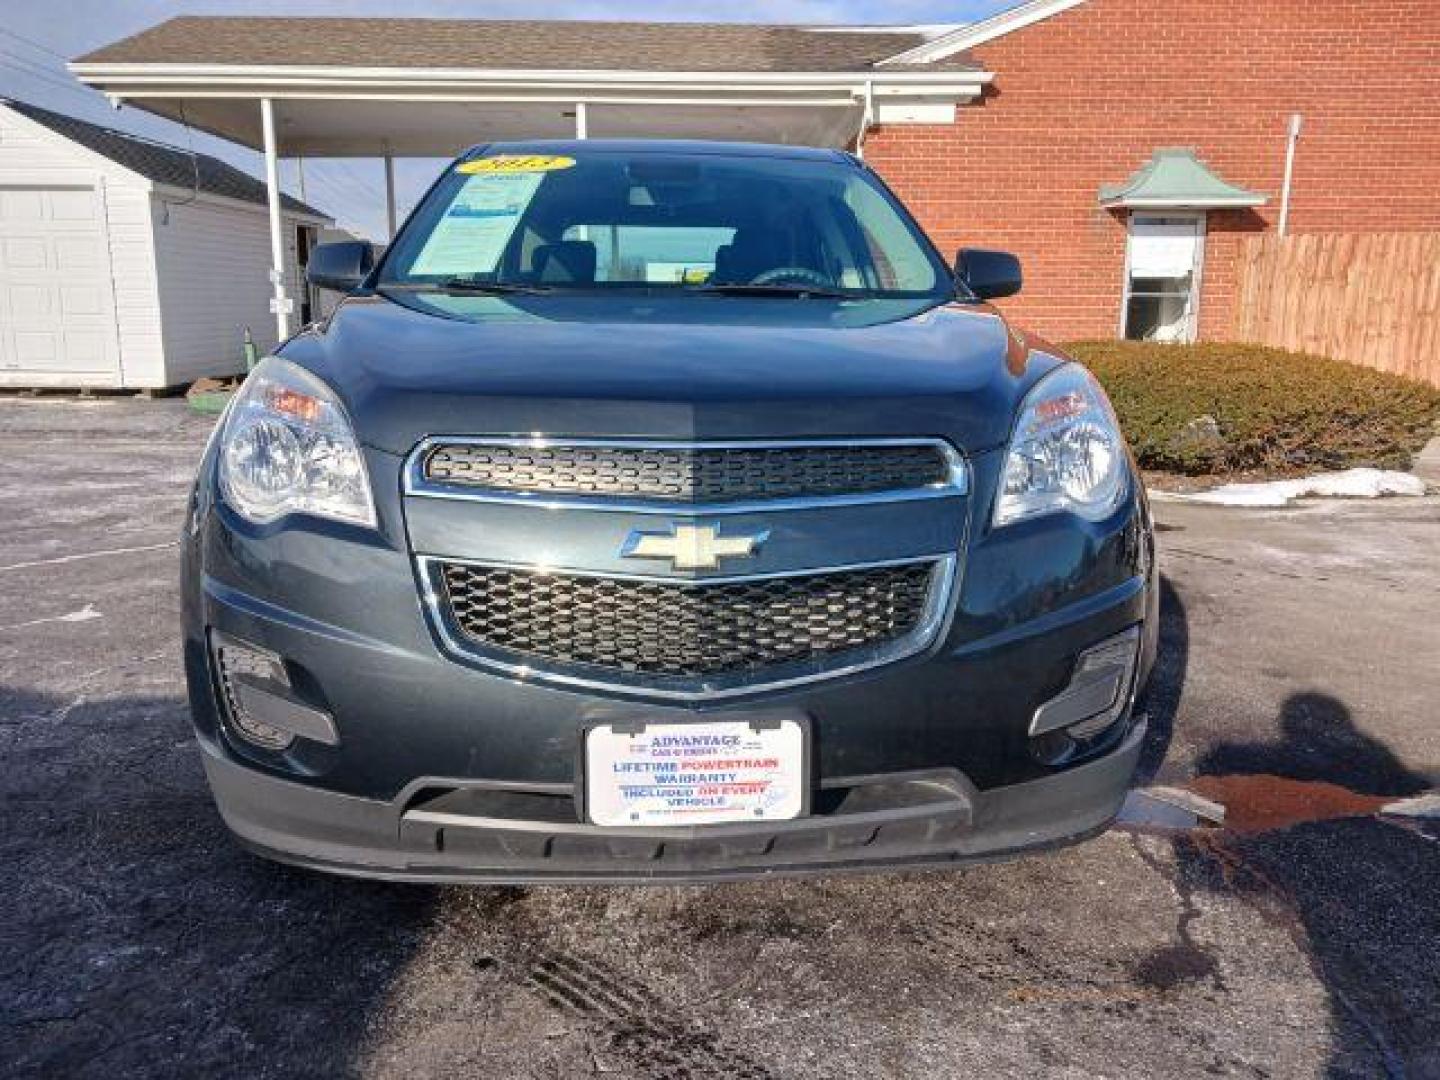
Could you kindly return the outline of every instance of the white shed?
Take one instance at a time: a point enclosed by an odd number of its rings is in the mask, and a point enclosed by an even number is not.
[[[17,101],[0,98],[0,387],[164,388],[243,370],[243,333],[248,327],[261,351],[276,345],[268,271],[271,262],[265,187],[261,181],[219,160],[139,138]],[[302,286],[300,269],[320,230],[333,222],[326,214],[286,196],[283,205],[287,293],[296,299],[301,324],[308,320],[312,294]]]

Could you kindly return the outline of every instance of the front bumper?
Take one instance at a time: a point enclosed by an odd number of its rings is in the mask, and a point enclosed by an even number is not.
[[[1113,752],[1054,776],[981,792],[956,770],[834,781],[850,794],[831,812],[771,824],[636,830],[603,828],[544,813],[565,797],[503,784],[419,779],[392,800],[357,798],[267,776],[229,760],[213,746],[206,746],[203,763],[223,819],[243,844],[259,854],[285,862],[352,876],[428,882],[514,883],[519,882],[578,883],[675,882],[954,866],[965,862],[994,860],[1077,842],[1103,831],[1118,813],[1144,743],[1146,724],[1140,719]],[[427,799],[426,792],[439,789],[446,794]]]
[[[247,847],[275,858],[348,874],[439,881],[616,881],[679,880],[935,865],[1001,857],[1083,839],[1103,829],[1118,811],[1138,759],[1145,724],[1125,714],[1078,761],[1046,762],[1028,731],[1037,707],[1064,691],[1083,651],[1139,625],[1145,630],[1137,688],[1153,660],[1156,590],[1148,514],[1141,495],[1104,523],[1041,519],[986,536],[974,523],[949,628],[928,650],[884,667],[737,700],[677,704],[630,692],[579,691],[478,669],[446,655],[426,618],[398,498],[377,484],[381,529],[358,530],[302,518],[280,526],[250,527],[217,502],[208,461],[192,509],[182,572],[186,663],[192,709],[208,777],[224,820]],[[620,718],[660,722],[741,719],[756,708],[804,714],[810,731],[811,813],[792,822],[637,831],[588,826],[577,803],[579,750],[586,727]],[[282,753],[257,750],[230,730],[210,647],[216,634],[283,656],[299,699],[334,726]]]

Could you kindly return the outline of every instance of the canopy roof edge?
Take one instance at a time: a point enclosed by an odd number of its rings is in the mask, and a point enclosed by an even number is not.
[[[1124,183],[1101,186],[1099,194],[1100,205],[1108,209],[1199,209],[1252,208],[1265,205],[1269,200],[1266,196],[1227,182],[1203,162],[1192,149],[1183,147],[1161,148]]]

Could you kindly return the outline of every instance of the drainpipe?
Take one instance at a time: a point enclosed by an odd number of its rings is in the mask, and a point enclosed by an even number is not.
[[[267,191],[272,264],[270,274],[273,290],[270,308],[276,319],[278,342],[288,338],[289,313],[293,306],[285,291],[284,256],[277,145],[272,99],[264,98],[260,101]]]
[[[874,117],[873,80],[866,80],[864,87],[864,107],[860,125],[856,137],[856,155],[860,160],[864,160],[864,141],[867,130],[873,123]]]
[[[1278,226],[1278,233],[1283,239],[1288,233],[1288,229],[1294,165],[1297,144],[1303,124],[1302,114],[1296,113],[1291,116],[1289,124],[1280,216]]]

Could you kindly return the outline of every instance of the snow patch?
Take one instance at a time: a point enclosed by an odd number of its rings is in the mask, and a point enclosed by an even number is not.
[[[1373,499],[1388,496],[1423,496],[1426,492],[1426,482],[1408,473],[1367,468],[1357,468],[1344,471],[1319,474],[1306,478],[1258,483],[1242,483],[1228,484],[1208,491],[1171,496],[1177,500],[1235,507],[1285,507],[1295,500],[1307,497]]]

